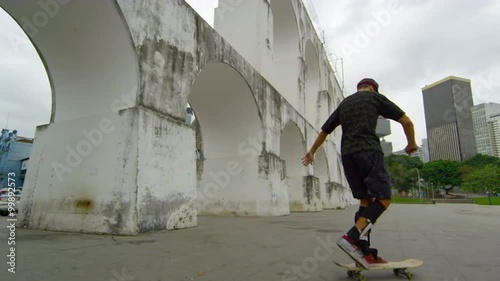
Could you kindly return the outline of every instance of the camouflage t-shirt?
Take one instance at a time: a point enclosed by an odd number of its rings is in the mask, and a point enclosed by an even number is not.
[[[378,151],[383,152],[380,144],[380,140],[376,134],[376,129],[379,115],[389,119],[397,121],[406,114],[405,112],[383,95],[379,93],[366,91],[362,91],[354,94],[344,99],[338,107],[331,115],[322,127],[322,131],[327,134],[331,134],[339,124],[342,128],[341,152],[343,156],[363,151]]]

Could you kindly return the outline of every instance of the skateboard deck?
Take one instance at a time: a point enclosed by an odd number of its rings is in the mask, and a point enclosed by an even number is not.
[[[403,261],[391,262],[383,264],[374,264],[370,266],[370,268],[366,269],[354,262],[350,263],[341,263],[334,261],[334,263],[338,266],[348,269],[347,273],[350,278],[354,278],[360,281],[367,281],[366,277],[361,274],[362,271],[387,270],[393,270],[394,275],[401,275],[407,277],[409,281],[413,279],[413,274],[407,270],[410,268],[415,268],[421,266],[423,263],[423,261],[416,259],[408,259]]]

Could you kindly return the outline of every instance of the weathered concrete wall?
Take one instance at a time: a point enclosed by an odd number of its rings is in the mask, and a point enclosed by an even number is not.
[[[138,111],[138,127],[137,134],[138,138],[137,159],[137,199],[138,227],[141,232],[168,229],[176,229],[197,226],[197,213],[195,204],[196,194],[196,167],[194,130],[180,121],[168,117],[148,108],[140,107]]]
[[[327,55],[320,39],[315,31],[312,23],[302,2],[297,0],[241,1],[234,1],[220,0],[215,13],[215,29],[251,64],[259,71],[282,96],[292,108],[282,114],[283,120],[293,120],[301,128],[308,147],[312,144],[319,130],[326,120],[343,98],[339,84],[329,63]],[[325,183],[330,181],[342,183],[342,168],[337,160],[340,149],[341,131],[339,127],[330,137],[328,141],[324,144],[327,172],[321,167],[323,159],[315,164],[306,174],[315,175],[319,180],[319,186],[322,196],[326,194]],[[302,179],[302,171],[298,172],[287,171],[286,182],[293,182],[292,186],[298,186]],[[249,14],[259,15],[261,20],[256,23],[250,20],[244,20]],[[243,40],[241,34],[246,34]],[[329,206],[335,204],[331,201]],[[305,118],[305,123],[300,121]],[[297,189],[294,193],[298,194]]]
[[[285,50],[286,39],[300,38],[297,52],[282,56],[281,67],[287,65],[287,58],[296,57],[292,64],[300,67],[274,79],[276,64],[269,68],[271,50],[265,36],[256,41],[258,48],[241,51],[256,60],[243,56],[195,13],[183,0],[118,0],[97,2],[73,1],[60,4],[49,23],[30,36],[44,61],[54,92],[53,118],[50,125],[38,128],[20,213],[22,224],[33,228],[96,233],[133,234],[149,231],[197,226],[197,213],[216,215],[286,215],[296,206],[305,211],[320,211],[326,204],[331,207],[343,207],[350,203],[345,192],[338,192],[338,201],[323,199],[330,181],[345,185],[338,164],[338,135],[333,135],[325,144],[317,166],[303,167],[300,162],[306,150],[313,142],[321,122],[334,105],[341,97],[332,96],[331,90],[339,87],[325,61],[325,55],[318,38],[308,31],[310,23],[300,2],[291,1],[280,18],[291,20],[289,11],[296,13],[300,28],[298,34],[280,39],[280,50]],[[253,28],[258,35],[273,34],[270,30],[270,7],[277,3],[273,0],[270,6],[265,1],[245,2],[244,7],[257,11],[256,20],[263,22]],[[18,21],[42,9],[35,0],[24,2],[0,0],[0,4]],[[67,146],[84,150],[81,163],[67,165],[71,170],[59,181],[54,163],[68,162]],[[185,124],[185,112],[188,101],[196,114],[200,144],[196,144],[196,128]],[[317,89],[312,93],[307,92],[308,63],[317,66]],[[319,61],[305,62],[305,42],[312,42]],[[102,138],[88,139],[84,131],[102,130]],[[284,138],[285,126],[290,123],[295,123],[295,133]],[[89,22],[83,11],[96,11],[95,20]],[[282,91],[284,84],[293,86],[294,97]],[[202,159],[196,162],[196,148],[201,150]]]
[[[33,150],[27,172],[19,216],[19,221],[24,227],[62,231],[122,234],[136,234],[138,230],[136,202],[137,190],[137,161],[138,147],[137,130],[138,126],[136,109],[122,110],[119,114],[100,115],[74,120],[70,122],[59,122],[37,128]]]

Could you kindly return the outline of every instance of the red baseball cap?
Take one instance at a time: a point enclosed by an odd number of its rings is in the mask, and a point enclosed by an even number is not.
[[[378,93],[379,85],[374,79],[370,78],[364,78],[364,80],[363,78],[360,82],[359,81],[357,86],[359,87],[359,85],[364,84],[368,84],[372,85],[375,89],[376,93],[377,91]]]

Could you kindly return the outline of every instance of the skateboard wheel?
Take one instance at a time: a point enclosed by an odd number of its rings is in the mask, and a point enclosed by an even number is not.
[[[399,275],[399,270],[398,269],[394,269],[393,271],[394,275]]]
[[[366,281],[367,280],[365,276],[360,274],[358,276],[358,280],[361,281]]]
[[[353,278],[355,274],[354,271],[350,270],[349,271],[348,269],[347,274],[349,278]]]
[[[413,280],[414,276],[413,273],[408,273],[407,276],[408,280]]]

